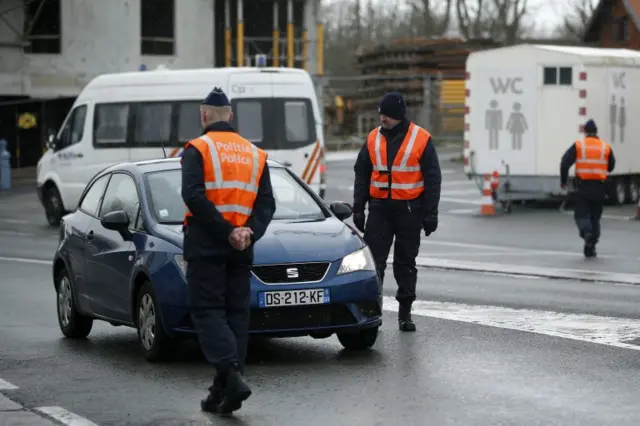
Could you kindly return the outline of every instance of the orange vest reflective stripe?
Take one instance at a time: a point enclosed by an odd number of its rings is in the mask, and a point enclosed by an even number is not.
[[[610,145],[595,137],[586,137],[584,141],[576,141],[576,152],[575,173],[578,178],[585,180],[605,180],[608,175],[608,162],[611,150]]]
[[[207,198],[214,204],[223,217],[233,225],[237,227],[245,225],[251,215],[257,195],[259,184],[267,159],[266,153],[236,133],[232,132],[210,132],[200,137],[192,140],[185,145],[185,149],[190,145],[196,148],[201,153],[203,160],[204,178]],[[185,217],[185,225],[192,214],[187,209]]]
[[[367,145],[373,168],[370,184],[370,197],[375,198],[389,198],[389,190],[392,199],[401,200],[408,200],[417,198],[424,190],[424,179],[420,165],[420,159],[429,141],[430,136],[429,132],[413,123],[411,123],[390,169],[387,162],[387,140],[380,132],[380,126],[369,133],[367,141]]]

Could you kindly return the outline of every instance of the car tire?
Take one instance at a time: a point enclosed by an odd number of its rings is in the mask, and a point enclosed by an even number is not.
[[[371,328],[367,328],[354,333],[338,333],[337,338],[346,350],[363,350],[371,348],[375,343],[377,339],[379,327],[375,327]]]
[[[157,362],[167,359],[171,348],[171,340],[165,332],[154,289],[151,283],[147,281],[142,286],[137,296],[136,311],[135,318],[139,345],[146,360],[150,362]]]
[[[46,218],[49,225],[53,227],[59,226],[63,216],[64,216],[64,209],[60,193],[55,185],[50,185],[44,190],[43,201]]]
[[[56,283],[57,315],[60,328],[64,336],[76,339],[85,338],[90,334],[93,324],[93,318],[81,314],[77,309],[74,294],[72,282],[66,269],[62,269],[56,279]]]

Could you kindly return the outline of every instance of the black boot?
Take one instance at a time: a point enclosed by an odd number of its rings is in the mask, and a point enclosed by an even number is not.
[[[204,411],[214,413],[219,413],[219,406],[223,401],[225,385],[224,380],[224,376],[218,374],[215,378],[213,384],[209,389],[209,393],[206,398],[201,401],[201,409]]]
[[[399,329],[401,331],[408,332],[412,332],[416,331],[416,327],[411,317],[411,303],[401,303],[399,309],[398,315]]]
[[[249,386],[246,382],[237,365],[230,368],[226,379],[226,386],[222,403],[220,404],[219,409],[221,413],[229,413],[238,410],[242,407],[242,402],[251,396],[252,392]]]
[[[584,238],[585,242],[584,246],[583,251],[585,257],[588,258],[596,257],[597,254],[595,249],[596,243],[590,233],[586,233]]]

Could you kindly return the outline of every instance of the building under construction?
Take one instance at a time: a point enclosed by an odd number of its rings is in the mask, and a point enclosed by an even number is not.
[[[8,139],[14,167],[35,165],[42,153],[48,129],[58,129],[77,95],[92,78],[105,73],[152,70],[160,66],[171,68],[189,68],[262,65],[306,68],[312,75],[323,74],[323,48],[323,27],[319,19],[319,0],[117,0],[82,2],[55,0],[0,0],[0,138]]]

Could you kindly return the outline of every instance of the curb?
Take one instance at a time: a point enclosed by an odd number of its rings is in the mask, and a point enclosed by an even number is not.
[[[556,279],[573,280],[592,282],[602,282],[620,284],[640,285],[640,275],[603,271],[599,271],[545,267],[540,267],[525,265],[512,265],[466,261],[456,261],[452,260],[423,257],[419,256],[416,260],[416,266],[424,268],[431,268],[449,270],[495,273]]]

